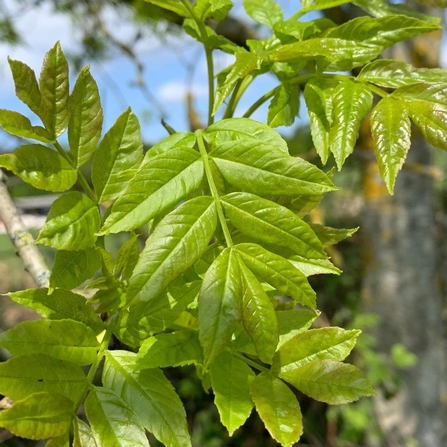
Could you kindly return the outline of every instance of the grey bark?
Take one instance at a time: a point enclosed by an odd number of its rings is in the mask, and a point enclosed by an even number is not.
[[[430,176],[404,169],[398,176],[394,197],[384,194],[374,194],[369,198],[364,216],[363,226],[365,257],[362,297],[365,311],[378,314],[381,319],[376,331],[379,352],[387,353],[394,344],[401,343],[418,357],[417,365],[401,373],[402,386],[396,395],[387,398],[380,392],[375,401],[378,421],[390,447],[407,447],[412,439],[417,440],[420,447],[441,447],[447,445],[447,399],[446,388],[447,370],[442,295],[437,271],[440,249],[435,236],[433,180]],[[408,161],[426,165],[429,161],[429,150],[425,142],[418,138],[410,151]]]

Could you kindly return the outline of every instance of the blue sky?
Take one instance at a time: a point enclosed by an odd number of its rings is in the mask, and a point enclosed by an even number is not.
[[[158,36],[148,34],[137,47],[138,53],[145,65],[144,79],[151,92],[163,107],[163,112],[168,123],[177,130],[188,129],[184,99],[188,83],[188,66],[194,66],[192,85],[197,107],[205,122],[207,102],[207,82],[205,58],[199,44],[189,37],[163,36],[168,45],[162,44]],[[18,0],[2,0],[13,16],[17,17],[16,24],[24,38],[27,45],[15,47],[0,43],[0,107],[20,111],[37,123],[29,110],[14,96],[14,88],[7,61],[7,56],[20,60],[28,64],[38,73],[45,53],[59,39],[65,52],[75,51],[78,45],[79,34],[65,15],[51,13],[49,5],[45,2],[38,8],[28,11],[21,11]],[[108,129],[119,115],[130,105],[140,119],[144,141],[154,143],[168,135],[160,123],[160,111],[149,102],[135,85],[137,74],[134,64],[127,58],[117,52],[117,56],[105,62],[91,61],[91,72],[99,84],[105,115],[105,124],[104,129]],[[112,33],[124,42],[132,36],[132,17],[119,17],[114,9],[109,9],[105,18]],[[241,101],[240,110],[243,111],[261,95],[278,83],[273,76],[265,75],[255,82]],[[283,7],[286,17],[296,11],[300,4],[298,0],[279,0],[278,3]],[[17,145],[17,141],[0,132],[0,150],[13,150]],[[222,68],[231,62],[231,56],[216,51],[216,67]],[[242,8],[242,0],[235,0],[234,14],[241,19],[250,21]],[[266,106],[253,115],[254,119],[265,120]],[[308,116],[303,107],[302,117]],[[447,54],[443,61],[447,64]]]

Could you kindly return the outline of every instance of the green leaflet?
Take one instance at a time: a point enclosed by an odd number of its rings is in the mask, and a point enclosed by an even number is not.
[[[77,80],[70,98],[70,117],[68,127],[68,139],[71,152],[78,168],[91,159],[101,135],[103,120],[103,114],[97,84],[91,75],[88,66],[79,73]]]
[[[349,0],[303,0],[302,5],[302,11],[321,10],[335,7],[349,2]]]
[[[345,330],[335,327],[329,327],[327,328],[315,329],[299,333],[282,345],[275,354],[273,366],[273,369],[282,373],[299,368],[315,360],[330,360],[343,361],[349,354],[355,345],[357,338],[361,331],[357,330]]]
[[[86,390],[87,386],[86,376],[80,367],[72,363],[51,357],[45,354],[39,354],[25,355],[18,357],[14,357],[5,362],[0,363],[0,393],[14,400],[19,400],[27,398],[31,394],[42,392],[53,392],[62,394],[73,402],[78,402],[81,398]]]
[[[26,397],[22,400],[15,402],[13,406],[0,412],[0,426],[4,427],[17,436],[34,440],[45,439],[54,436],[59,436],[69,431],[70,426],[73,415],[73,402],[62,394],[51,392],[39,392]]]
[[[318,238],[325,248],[326,247],[331,246],[347,238],[352,236],[359,228],[359,227],[351,229],[338,229],[317,224],[309,223],[310,226],[315,233]]]
[[[73,447],[100,447],[99,441],[89,425],[77,417],[73,418],[73,434],[74,438],[73,443]]]
[[[341,272],[341,270],[334,266],[329,259],[310,259],[297,255],[287,256],[288,261],[302,272],[306,276],[317,274],[335,274],[339,275]]]
[[[171,11],[183,17],[188,17],[191,15],[190,14],[187,8],[183,5],[181,1],[177,0],[144,0],[150,3],[160,7]]]
[[[259,358],[265,363],[271,363],[274,354],[279,340],[279,336],[276,316],[273,305],[262,286],[251,271],[246,267],[243,261],[239,259],[239,266],[241,274],[242,284],[242,322],[245,330],[250,337],[254,345]]]
[[[224,142],[237,140],[242,142],[246,140],[261,141],[266,144],[270,145],[270,151],[282,152],[288,155],[288,149],[287,142],[282,138],[280,134],[265,124],[253,120],[248,118],[229,118],[217,122],[205,129],[202,135],[207,142],[215,148]]]
[[[203,177],[203,164],[197,151],[186,147],[175,147],[166,152],[154,157],[146,158],[142,165],[119,198],[115,202],[100,234],[108,234],[131,230],[141,226],[170,208],[199,187]]]
[[[215,396],[214,400],[219,412],[222,424],[227,428],[230,436],[243,424],[249,416],[253,407],[253,403],[250,394],[250,383],[254,379],[255,375],[249,366],[243,360],[225,351],[217,356],[211,364],[210,371],[212,386]]]
[[[290,309],[292,310],[276,311],[279,334],[279,342],[278,347],[281,347],[286,342],[296,335],[307,330],[320,313],[306,309]]]
[[[236,187],[245,191],[263,196],[292,196],[304,194],[313,194],[321,192],[327,192],[335,189],[332,183],[324,173],[313,165],[300,158],[295,158],[277,151],[272,151],[271,145],[261,141],[248,139],[240,141],[236,140],[222,143],[211,151],[210,155],[226,180]]]
[[[366,44],[352,40],[348,40],[336,37],[318,37],[299,42],[283,45],[270,53],[270,60],[277,62],[291,62],[301,60],[317,60],[323,69],[332,64],[337,63],[336,70],[349,70],[357,66],[363,65],[378,56],[383,51],[380,47]]]
[[[284,447],[292,447],[300,438],[303,432],[302,416],[300,406],[296,397],[289,387],[280,380],[265,372],[263,372],[254,378],[251,384],[251,395],[255,404],[256,409],[270,434],[277,441]]]
[[[233,2],[230,0],[197,0],[194,9],[195,13],[204,21],[206,19],[212,19],[218,21],[224,20],[233,6]]]
[[[0,109],[0,126],[7,132],[13,135],[36,140],[46,143],[52,142],[51,136],[46,129],[40,126],[33,126],[28,118],[17,112],[3,109]]]
[[[167,215],[157,226],[146,242],[146,246],[142,253],[130,279],[127,295],[129,302],[134,301],[148,302],[155,298],[182,273],[192,266],[205,250],[215,230],[217,223],[217,217],[216,206],[213,198],[208,196],[200,196],[186,202]]]
[[[239,326],[242,316],[241,296],[242,290],[241,275],[237,255],[231,248],[227,248],[217,257],[207,271],[205,275],[199,297],[199,337],[203,349],[205,370],[216,356],[229,345],[233,334]]]
[[[24,322],[5,332],[0,335],[0,346],[7,349],[12,355],[17,356],[29,354],[45,354],[58,359],[71,362],[81,366],[90,364],[95,361],[97,352],[99,345],[93,330],[82,323],[72,320],[38,320]]]
[[[326,259],[327,257],[320,242],[308,224],[303,221],[288,209],[269,200],[258,197],[252,194],[235,192],[227,195],[221,199],[226,213],[231,222],[242,234],[266,244],[283,247],[306,258]]]
[[[67,250],[71,251],[84,250],[93,246],[97,238],[96,233],[99,232],[101,220],[98,208],[94,202],[86,196],[79,192],[69,192],[55,200],[51,207],[44,225],[40,232],[36,242],[53,247],[59,250]]]
[[[58,41],[53,48],[46,54],[42,68],[39,81],[43,104],[45,108],[45,124],[51,136],[55,139],[64,132],[68,125],[69,117],[69,110],[68,106],[69,98],[69,71],[68,64],[60,45]]]
[[[69,431],[68,433],[68,430],[65,434],[60,436],[54,437],[48,441],[45,445],[45,447],[70,447]]]
[[[260,68],[260,61],[257,55],[249,52],[241,48],[237,54],[236,52],[236,60],[227,75],[226,75],[224,83],[216,90],[214,107],[213,110],[213,114],[215,114],[224,101],[229,95],[239,80],[244,78],[255,70]]]
[[[6,294],[14,301],[22,305],[34,310],[43,317],[54,320],[69,319],[82,322],[94,330],[96,335],[102,331],[105,327],[96,314],[94,309],[90,303],[82,296],[67,290],[55,289],[52,294],[48,294],[48,289],[42,288],[40,289],[30,289]]]
[[[140,348],[136,358],[136,370],[159,367],[180,366],[195,363],[201,363],[202,351],[196,331],[189,331],[185,330],[167,334],[162,334],[151,337],[145,340]]]
[[[446,107],[447,105],[447,85],[444,83],[418,83],[405,86],[398,89],[391,95],[394,98],[402,100],[415,100],[426,101]]]
[[[366,377],[357,367],[347,364],[332,360],[315,360],[299,368],[285,372],[280,374],[280,377],[294,386],[300,391],[316,400],[328,403],[334,405],[353,402],[364,396],[371,396],[375,394],[374,391]]]
[[[113,200],[119,197],[143,160],[143,145],[140,132],[140,126],[137,118],[129,107],[116,121],[105,135],[98,148],[95,152],[92,167],[92,181],[98,196],[98,202]]]
[[[273,28],[276,23],[283,21],[283,13],[281,7],[273,0],[244,0],[243,4],[246,12],[252,19],[271,28]]]
[[[395,181],[398,173],[403,165],[408,151],[411,145],[411,125],[408,111],[402,102],[390,96],[382,99],[374,109],[371,116],[371,130],[375,145],[374,150],[379,167],[380,173],[385,182],[390,193],[393,194]]]
[[[178,132],[174,134],[169,136],[153,146],[150,149],[145,156],[145,161],[149,158],[169,151],[176,148],[181,147],[187,147],[193,149],[195,145],[196,139],[196,135],[190,132],[182,131],[184,132]]]
[[[174,447],[190,447],[191,443],[187,428],[185,411],[181,402],[170,383],[159,368],[135,371],[136,355],[130,352],[122,351],[108,351],[106,355],[106,360],[103,373],[103,380],[104,386],[113,390],[137,413],[138,417],[145,429],[154,434],[155,437],[167,446]]]
[[[29,66],[19,61],[8,58],[9,65],[13,76],[16,96],[34,112],[38,116],[44,121],[45,115],[45,110],[42,106],[43,101],[39,86],[34,72]]]
[[[268,110],[267,121],[268,125],[272,127],[285,126],[290,126],[294,123],[299,111],[299,97],[300,93],[297,87],[282,83],[275,89],[275,93],[270,103]]]
[[[136,265],[137,264],[140,252],[139,250],[138,235],[134,235],[127,241],[122,245],[117,255],[116,261],[113,270],[113,274],[120,274],[121,278],[125,280],[129,280]]]
[[[91,426],[92,431],[99,441],[101,445],[105,446],[124,447],[149,447],[149,443],[146,436],[143,428],[135,413],[115,392],[110,389],[91,386],[89,393],[85,402],[85,411]]]
[[[332,99],[332,124],[329,135],[330,145],[330,149],[333,154],[337,164],[338,170],[340,170],[345,160],[353,151],[358,138],[360,125],[372,107],[373,95],[369,88],[365,85],[348,80],[341,83],[334,89]]]
[[[282,257],[267,250],[256,244],[245,243],[234,246],[239,255],[249,269],[261,280],[268,283],[273,287],[283,294],[290,296],[300,304],[307,306],[313,309],[316,309],[316,295],[308,282],[306,277],[288,261]]]
[[[0,166],[11,171],[23,180],[36,188],[48,191],[57,192],[62,192],[67,190],[73,186],[77,180],[77,172],[61,155],[47,147],[39,144],[21,145],[13,154],[4,154],[0,155]]]
[[[73,252],[69,251],[59,250],[56,253],[50,279],[50,288],[56,288],[73,289],[92,277],[97,270],[101,267],[101,256],[98,250],[94,247],[89,249]]]
[[[447,76],[447,69],[438,69],[416,68],[409,64],[399,61],[384,59],[379,59],[364,66],[357,77],[357,79],[373,83],[382,87],[395,88],[403,87],[409,84],[422,82],[431,83],[440,83],[444,82]]]
[[[331,28],[325,33],[325,37],[336,38],[352,41],[356,41],[363,44],[379,47],[379,54],[384,49],[398,42],[409,39],[418,35],[439,29],[439,25],[427,22],[416,18],[403,15],[391,15],[379,18],[367,17],[359,17],[349,21],[335,28]]]
[[[332,111],[334,106],[333,95],[338,83],[331,79],[315,77],[305,84],[304,95],[310,120],[310,127],[313,141],[316,150],[321,159],[323,164],[326,164],[330,154],[330,132],[332,125]]]

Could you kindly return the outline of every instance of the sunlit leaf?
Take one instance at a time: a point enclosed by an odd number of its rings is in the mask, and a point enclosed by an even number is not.
[[[69,430],[73,413],[73,402],[63,395],[55,392],[40,392],[25,397],[24,399],[17,402],[10,408],[0,412],[0,426],[4,427],[17,436],[34,440],[45,439],[54,436],[59,436],[65,433]]]
[[[268,125],[272,127],[285,126],[291,126],[294,122],[298,114],[299,108],[299,92],[297,86],[292,86],[282,83],[275,89],[275,93],[269,106],[267,120]]]
[[[93,432],[90,426],[80,419],[76,417],[73,421],[74,428],[73,433],[74,438],[73,443],[73,447],[100,447],[99,441]]]
[[[246,12],[252,19],[271,28],[278,22],[283,21],[283,13],[281,7],[273,0],[244,0],[243,4]]]
[[[17,112],[3,109],[0,109],[0,125],[6,132],[19,137],[37,140],[46,143],[52,142],[51,136],[46,129],[40,126],[33,126],[28,118]]]
[[[75,184],[77,179],[77,171],[58,153],[45,146],[37,144],[22,145],[13,153],[0,155],[0,166],[11,171],[27,183],[39,189],[55,192],[62,192],[67,190]]]
[[[69,192],[55,200],[51,207],[44,225],[40,232],[36,242],[61,250],[67,250],[71,251],[84,250],[93,246],[97,238],[96,234],[99,230],[101,220],[98,208],[96,204],[86,196],[79,192]]]

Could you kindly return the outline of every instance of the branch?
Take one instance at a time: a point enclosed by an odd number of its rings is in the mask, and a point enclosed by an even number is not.
[[[38,287],[47,287],[48,283],[50,272],[42,255],[38,250],[34,243],[34,239],[27,229],[18,213],[17,208],[10,195],[5,183],[6,177],[2,170],[0,170],[0,218],[3,222],[7,232],[19,255],[23,260],[25,268],[31,275]]]

